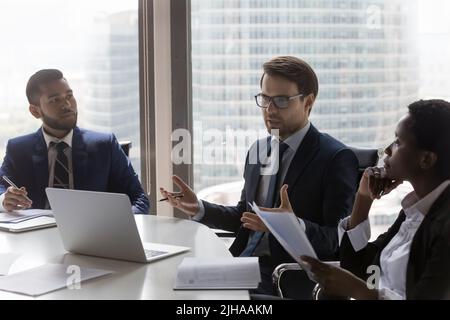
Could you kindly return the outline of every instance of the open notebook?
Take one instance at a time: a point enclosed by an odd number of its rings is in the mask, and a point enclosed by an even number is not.
[[[186,257],[178,267],[176,280],[174,289],[179,290],[208,289],[208,290],[217,289],[252,289],[257,288],[261,279],[259,266],[257,257],[204,257],[200,258]]]
[[[46,228],[56,226],[55,220],[53,214],[51,210],[30,209],[28,210],[20,210],[14,211],[10,213],[0,213],[0,230],[12,232],[23,232],[38,229]]]

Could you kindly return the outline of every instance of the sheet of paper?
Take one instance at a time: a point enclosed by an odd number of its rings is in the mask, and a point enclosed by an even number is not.
[[[17,210],[12,212],[6,213],[0,213],[0,223],[18,223],[31,219],[43,216],[52,217],[53,217],[53,214],[51,210],[31,209],[27,209],[29,210]]]
[[[9,270],[11,266],[17,259],[20,255],[15,253],[0,253],[0,274],[1,276],[6,275],[9,273]]]
[[[257,257],[241,257],[219,258],[198,258],[186,257],[178,267],[177,277],[175,285],[175,289],[246,289],[257,288],[258,284],[261,280],[260,271]]]
[[[75,274],[80,274],[79,275],[79,283],[88,280],[112,273],[112,271],[86,268],[80,268],[78,273],[75,272],[69,268],[69,266],[61,264],[47,264],[39,267],[13,274],[4,277],[0,277],[0,290],[27,295],[32,296],[37,296],[54,291],[59,289],[66,288],[70,285],[74,285],[73,279]]]
[[[303,268],[307,269],[300,257],[303,255],[318,258],[306,234],[300,224],[296,215],[292,213],[284,212],[285,213],[279,212],[275,213],[261,210],[254,202],[250,205],[254,211],[263,221],[272,234],[273,234],[286,251],[291,255],[294,260],[300,264]]]

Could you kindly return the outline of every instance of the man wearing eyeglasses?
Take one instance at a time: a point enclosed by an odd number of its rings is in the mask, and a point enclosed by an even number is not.
[[[258,256],[260,262],[262,282],[256,293],[274,294],[271,279],[272,270],[281,263],[294,261],[271,234],[256,214],[252,213],[249,204],[254,201],[261,207],[276,207],[280,205],[279,188],[288,188],[288,194],[293,209],[320,259],[325,260],[333,260],[337,259],[338,243],[337,226],[340,220],[347,216],[351,211],[357,184],[357,172],[358,162],[353,152],[344,145],[329,135],[321,133],[310,123],[309,117],[318,92],[318,82],[316,74],[306,62],[291,56],[275,57],[263,65],[264,72],[260,81],[261,92],[255,96],[256,103],[261,109],[266,128],[270,136],[255,143],[250,149],[246,161],[244,175],[245,182],[239,203],[235,206],[222,206],[199,200],[193,191],[178,177],[174,176],[173,181],[181,190],[183,197],[177,197],[177,193],[171,193],[161,188],[162,195],[168,198],[171,205],[183,211],[196,220],[209,226],[232,231],[237,233],[235,240],[229,250],[235,256]],[[274,167],[266,163],[277,163],[274,170],[267,170]]]

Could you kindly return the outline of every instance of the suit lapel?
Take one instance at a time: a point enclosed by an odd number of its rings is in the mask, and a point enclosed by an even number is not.
[[[428,212],[415,234],[412,241],[410,249],[410,255],[408,260],[406,282],[406,291],[408,292],[410,287],[414,285],[416,277],[416,269],[425,262],[424,258],[421,254],[428,245],[426,234],[431,232],[431,225],[436,218],[440,215],[444,215],[448,214],[449,201],[450,197],[450,186],[448,186],[442,193],[434,203]]]
[[[74,181],[74,185],[75,189],[85,189],[85,179],[87,172],[87,167],[88,155],[86,145],[82,138],[81,130],[77,127],[73,131],[72,150],[73,172]]]
[[[48,169],[48,153],[47,148],[43,134],[40,128],[35,134],[34,138],[35,140],[35,145],[34,150],[32,156],[33,170],[35,178],[36,189],[36,199],[43,202],[41,204],[42,208],[45,204],[45,189],[48,185],[49,174]]]
[[[260,182],[262,166],[267,163],[268,157],[270,153],[270,142],[271,138],[270,136],[265,140],[259,140],[256,147],[256,151],[257,159],[254,159],[254,157],[251,153],[249,156],[249,162],[248,167],[249,173],[248,180],[249,178],[248,189],[248,194],[247,201],[252,202],[256,199],[256,194]]]
[[[312,124],[309,130],[304,139],[297,150],[297,151],[292,160],[288,170],[284,179],[284,184],[287,184],[291,187],[287,190],[293,190],[292,187],[297,180],[301,175],[316,154],[319,150],[319,133],[315,127]],[[290,197],[292,195],[288,192]]]
[[[249,179],[248,188],[249,186],[248,195],[248,202],[253,202],[255,199],[256,194],[259,183],[260,177],[260,170],[261,166],[260,163],[256,163],[258,164],[251,165],[249,169],[250,170],[249,175]]]

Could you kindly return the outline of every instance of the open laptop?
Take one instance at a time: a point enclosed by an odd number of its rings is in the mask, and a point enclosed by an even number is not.
[[[142,243],[135,220],[130,201],[127,195],[123,194],[96,192],[50,188],[46,188],[46,193],[54,215],[65,249],[70,252],[94,256],[145,263],[190,250],[186,247],[152,243]]]

